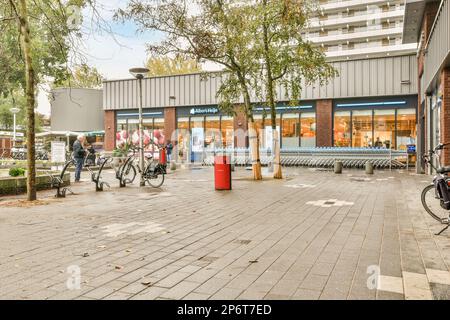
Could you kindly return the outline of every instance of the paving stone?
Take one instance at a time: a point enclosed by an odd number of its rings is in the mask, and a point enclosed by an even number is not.
[[[213,191],[213,168],[193,171],[184,169],[168,176],[162,191],[131,185],[124,189],[112,188],[110,192],[92,194],[92,184],[85,182],[76,186],[77,196],[21,210],[5,207],[0,207],[0,233],[2,237],[0,244],[0,299],[220,299],[427,299],[447,299],[450,277],[446,267],[450,264],[450,238],[433,234],[440,229],[421,207],[420,193],[424,186],[423,177],[393,172],[377,172],[377,180],[370,184],[357,183],[344,176],[331,176],[327,173],[313,172],[305,168],[283,169],[290,178],[289,184],[309,184],[321,187],[307,189],[280,188],[279,182],[267,178],[262,184],[248,181],[249,172],[238,167],[234,173],[236,179],[234,192],[224,194]],[[378,290],[367,289],[367,266],[379,266],[382,279],[396,280]],[[65,284],[69,277],[67,267],[76,265],[81,269],[81,291],[68,291]],[[329,199],[351,202],[352,206],[324,208],[307,205],[310,200],[317,201]],[[115,182],[113,171],[106,171],[104,179]],[[53,192],[39,193],[40,198],[53,198]],[[116,232],[116,236],[106,236],[106,227]],[[123,206],[133,198],[133,206]],[[78,203],[84,203],[81,212]]]

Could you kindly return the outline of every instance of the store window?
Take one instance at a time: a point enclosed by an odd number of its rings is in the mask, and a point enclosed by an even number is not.
[[[301,147],[316,147],[316,117],[315,113],[302,113],[301,116]]]
[[[397,119],[397,150],[407,150],[407,146],[412,144],[416,144],[416,139],[417,135],[416,130],[416,109],[406,109],[402,110],[398,110]]]
[[[267,143],[267,134],[270,127],[270,118],[265,117],[262,115],[255,115],[254,117],[255,123],[258,133],[259,141],[260,145],[260,149],[264,149],[268,148]]]
[[[365,110],[361,111],[353,111],[352,118],[352,147],[371,147],[373,146],[372,112],[372,110]]]
[[[205,147],[207,150],[209,149],[213,150],[220,147],[222,143],[222,141],[220,131],[220,116],[208,116],[210,117],[206,117],[205,124]]]
[[[190,143],[189,122],[189,118],[187,117],[185,118],[178,118],[177,127],[177,136],[178,140],[176,145],[177,153],[177,157],[178,156],[180,160],[187,160],[188,155],[190,147]]]
[[[334,118],[334,145],[337,147],[351,147],[351,111],[340,111],[335,113]]]
[[[263,146],[261,147],[264,149],[272,149],[273,139],[271,116],[269,115],[268,115],[264,122],[264,141],[262,138],[261,141]],[[279,114],[276,118],[276,128],[279,133],[280,133],[280,129],[281,121],[280,116]]]
[[[194,153],[198,153],[203,152],[204,148],[205,137],[204,136],[204,117],[193,117],[190,119],[191,127],[191,151]]]
[[[234,121],[233,117],[226,116],[222,116],[221,121],[221,131],[222,141],[223,147],[228,148],[233,148],[234,146]]]
[[[126,143],[131,144],[138,145],[140,140],[139,129],[139,119],[132,117],[134,118],[120,118],[117,120],[116,147],[123,147]],[[151,143],[152,141],[157,144],[163,145],[166,141],[165,142],[164,129],[164,118],[144,118],[143,123],[144,145],[147,151],[158,151]]]
[[[395,112],[395,110],[374,110],[374,147],[390,149],[395,149],[396,145],[395,139],[396,137]]]
[[[283,148],[294,148],[299,146],[300,133],[299,114],[283,114],[282,121],[282,142]]]

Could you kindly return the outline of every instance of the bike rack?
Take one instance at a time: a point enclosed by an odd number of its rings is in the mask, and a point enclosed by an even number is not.
[[[60,175],[61,176],[56,176],[56,177],[50,174],[52,181],[51,183],[52,187],[57,189],[57,192],[55,196],[57,198],[65,198],[67,193],[68,192],[69,192],[73,195],[75,194],[71,189],[70,187],[64,187],[64,181],[63,181],[65,173],[69,167],[75,163],[76,162],[72,159],[66,163]]]
[[[128,183],[130,183],[132,182],[128,179],[124,179],[123,176],[123,169],[121,164],[116,172],[116,179],[120,180],[119,181],[119,184],[120,188],[124,188],[126,187]],[[122,173],[121,171],[122,169]]]
[[[91,178],[92,182],[94,182],[96,186],[96,192],[103,192],[104,190],[104,186],[106,186],[109,188],[111,188],[109,184],[106,182],[102,181],[102,179],[101,175],[104,168],[108,161],[112,159],[113,158],[104,158],[100,166],[98,173],[93,172],[88,166],[87,169],[91,174]]]

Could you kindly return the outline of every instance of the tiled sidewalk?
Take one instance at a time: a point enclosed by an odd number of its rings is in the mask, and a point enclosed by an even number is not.
[[[113,189],[95,194],[93,185],[87,182],[74,187],[75,195],[63,200],[50,200],[49,204],[28,208],[4,207],[5,199],[0,200],[0,299],[411,299],[446,299],[450,297],[450,231],[438,237],[433,234],[441,229],[423,210],[420,203],[420,191],[431,177],[395,172],[379,172],[369,178],[360,171],[348,171],[340,176],[308,169],[288,169],[284,180],[249,181],[250,172],[237,168],[232,192],[215,192],[213,188],[213,173],[211,167],[198,170],[182,170],[168,176],[161,191],[133,186],[122,190],[110,175]],[[80,289],[70,290],[77,282],[76,273],[80,270]]]

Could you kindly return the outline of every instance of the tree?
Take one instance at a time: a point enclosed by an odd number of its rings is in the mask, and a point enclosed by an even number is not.
[[[10,112],[11,111],[3,106],[0,106],[0,129],[4,129],[8,130],[12,128],[13,126],[13,114]]]
[[[252,163],[254,179],[258,180],[262,179],[259,155],[259,145],[253,115],[253,106],[251,102],[251,93],[256,85],[255,81],[260,65],[251,53],[251,46],[254,36],[251,32],[247,18],[252,10],[251,6],[244,6],[236,5],[234,0],[167,0],[153,1],[131,0],[125,9],[118,10],[116,17],[123,20],[132,19],[138,26],[141,31],[152,30],[161,32],[166,37],[159,43],[148,46],[150,53],[156,57],[166,57],[174,54],[186,60],[193,59],[197,61],[208,61],[216,63],[224,67],[224,73],[213,75],[222,77],[222,83],[218,93],[220,103],[219,107],[225,112],[232,114],[236,112],[234,106],[237,101],[243,100],[243,107],[249,123],[250,133],[249,137],[252,151]],[[193,7],[197,8],[195,13],[189,11]]]
[[[255,35],[255,57],[264,63],[261,76],[265,84],[265,90],[259,91],[264,94],[263,98],[270,108],[273,140],[272,150],[274,169],[274,178],[281,180],[282,176],[280,150],[280,134],[277,129],[276,122],[276,89],[278,85],[285,88],[286,98],[295,104],[301,97],[302,83],[322,85],[336,74],[336,70],[326,62],[325,56],[322,51],[303,39],[302,33],[306,28],[312,14],[317,8],[317,1],[309,0],[258,0],[253,5],[254,16],[252,28]]]
[[[27,176],[27,197],[29,201],[36,200],[36,191],[35,182],[36,178],[35,159],[35,100],[37,89],[37,85],[50,76],[57,82],[66,77],[69,59],[75,60],[77,50],[81,36],[80,27],[80,12],[82,7],[91,6],[94,13],[92,19],[93,24],[100,19],[94,19],[98,14],[95,9],[95,0],[70,0],[66,1],[56,0],[0,0],[0,28],[2,26],[0,54],[0,65],[7,68],[2,74],[6,75],[4,78],[0,77],[0,94],[6,94],[13,89],[22,89],[27,100],[26,105]]]
[[[84,63],[74,67],[72,72],[69,71],[65,79],[59,81],[54,83],[53,87],[57,88],[60,87],[77,88],[81,88],[100,89],[102,86],[103,77],[98,71],[95,67],[90,67]]]
[[[195,59],[184,59],[180,56],[176,56],[175,58],[165,57],[153,57],[148,59],[147,63],[147,67],[150,71],[148,75],[153,76],[178,75],[182,74],[197,73],[203,71],[200,65]]]

